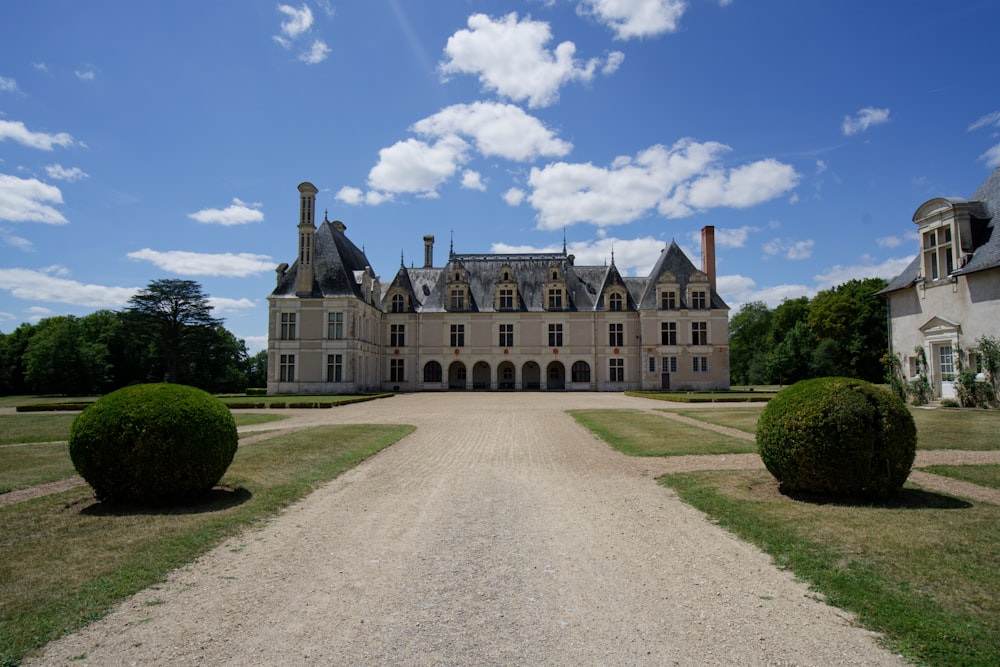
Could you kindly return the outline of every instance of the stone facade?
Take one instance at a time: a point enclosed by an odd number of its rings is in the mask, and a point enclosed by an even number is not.
[[[451,251],[444,266],[433,266],[434,238],[425,235],[423,267],[400,267],[392,281],[384,288],[362,251],[347,238],[345,225],[338,221],[314,224],[316,187],[300,184],[299,255],[294,264],[277,267],[277,286],[269,297],[269,393],[348,393],[370,391],[529,390],[618,391],[629,389],[729,389],[728,307],[715,290],[714,228],[707,227],[702,231],[703,270],[697,269],[674,242],[663,250],[648,277],[622,277],[612,260],[609,266],[579,266],[567,251],[555,253],[507,254],[458,254]]]
[[[908,380],[917,377],[921,358],[926,360],[929,379],[935,397],[954,398],[953,379],[960,361],[975,367],[979,362],[975,355],[969,356],[967,350],[983,336],[1000,336],[1000,234],[997,230],[997,214],[1000,210],[1000,168],[975,191],[970,199],[952,197],[930,199],[916,210],[912,220],[918,227],[919,251],[909,266],[881,292],[888,299],[890,349],[902,358],[904,374]]]

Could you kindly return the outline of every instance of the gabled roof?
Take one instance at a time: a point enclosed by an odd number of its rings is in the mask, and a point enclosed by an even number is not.
[[[674,240],[670,245],[662,250],[660,255],[651,271],[642,294],[637,301],[639,308],[648,309],[658,308],[656,287],[664,273],[669,272],[674,276],[679,284],[680,294],[678,295],[682,300],[687,291],[687,287],[693,274],[702,272],[688,258]],[[728,309],[729,307],[713,289],[711,295],[711,309]]]
[[[324,220],[316,230],[313,263],[313,269],[315,277],[313,292],[310,296],[319,298],[328,297],[353,297],[365,299],[356,275],[370,269],[370,264],[364,252],[346,237],[343,224]],[[296,261],[281,277],[271,296],[296,296],[296,278],[300,263]]]

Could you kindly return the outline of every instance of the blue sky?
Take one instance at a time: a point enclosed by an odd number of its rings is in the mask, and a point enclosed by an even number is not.
[[[772,305],[856,278],[896,275],[916,252],[912,214],[927,198],[970,195],[1000,162],[1000,62],[989,38],[1000,23],[1000,3],[990,0],[885,2],[756,0],[396,0],[275,2],[235,0],[153,2],[9,0],[0,4],[0,332],[50,316],[124,308],[133,292],[162,277],[198,280],[229,329],[255,351],[266,346],[267,302],[278,264],[295,260],[299,182],[318,186],[317,210],[346,223],[348,236],[366,251],[376,273],[389,283],[400,265],[422,264],[424,234],[436,236],[435,265],[444,264],[450,243],[456,252],[556,250],[565,242],[580,264],[615,263],[626,275],[645,275],[664,246],[675,239],[698,264],[701,226],[715,225],[720,295],[733,307],[755,299]]]

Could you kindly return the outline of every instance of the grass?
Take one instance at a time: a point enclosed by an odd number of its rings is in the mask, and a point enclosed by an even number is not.
[[[670,410],[677,414],[709,423],[736,429],[751,434],[755,434],[757,421],[762,411],[761,407],[733,407],[729,408],[708,408],[696,410]]]
[[[625,391],[626,395],[678,403],[722,403],[745,402],[766,402],[775,396],[775,392],[739,391]]]
[[[0,416],[0,493],[21,489],[37,484],[56,481],[77,474],[70,460],[66,442],[72,422],[76,415],[52,414],[18,414]],[[238,426],[242,426],[286,419],[285,415],[272,415],[235,413],[234,417]]]
[[[920,469],[935,474],[945,476],[991,488],[1000,489],[1000,464],[983,464],[981,465],[940,465],[928,466]]]
[[[586,411],[570,411],[571,415],[582,425],[623,453],[635,456],[669,456],[711,454],[751,453],[757,451],[754,443],[671,420],[667,417],[639,411],[621,410],[590,410]]]
[[[13,665],[48,642],[104,615],[116,602],[164,579],[168,572],[187,563],[238,531],[259,523],[327,481],[411,432],[412,426],[340,425],[318,427],[283,435],[240,448],[219,489],[201,505],[161,510],[138,507],[108,507],[96,502],[87,486],[0,508],[0,666]]]

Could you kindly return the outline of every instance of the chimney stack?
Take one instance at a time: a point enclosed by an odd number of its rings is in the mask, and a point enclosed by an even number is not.
[[[426,235],[423,237],[424,243],[424,268],[432,268],[433,264],[433,255],[434,235]]]
[[[318,190],[312,183],[304,182],[297,186],[300,194],[300,217],[298,226],[299,248],[296,284],[296,295],[301,296],[311,296],[314,286],[314,271],[313,267],[315,232],[315,198]]]
[[[701,242],[702,254],[702,271],[707,274],[712,292],[717,292],[716,283],[716,263],[714,233],[714,226],[704,226],[702,230],[702,238]]]

